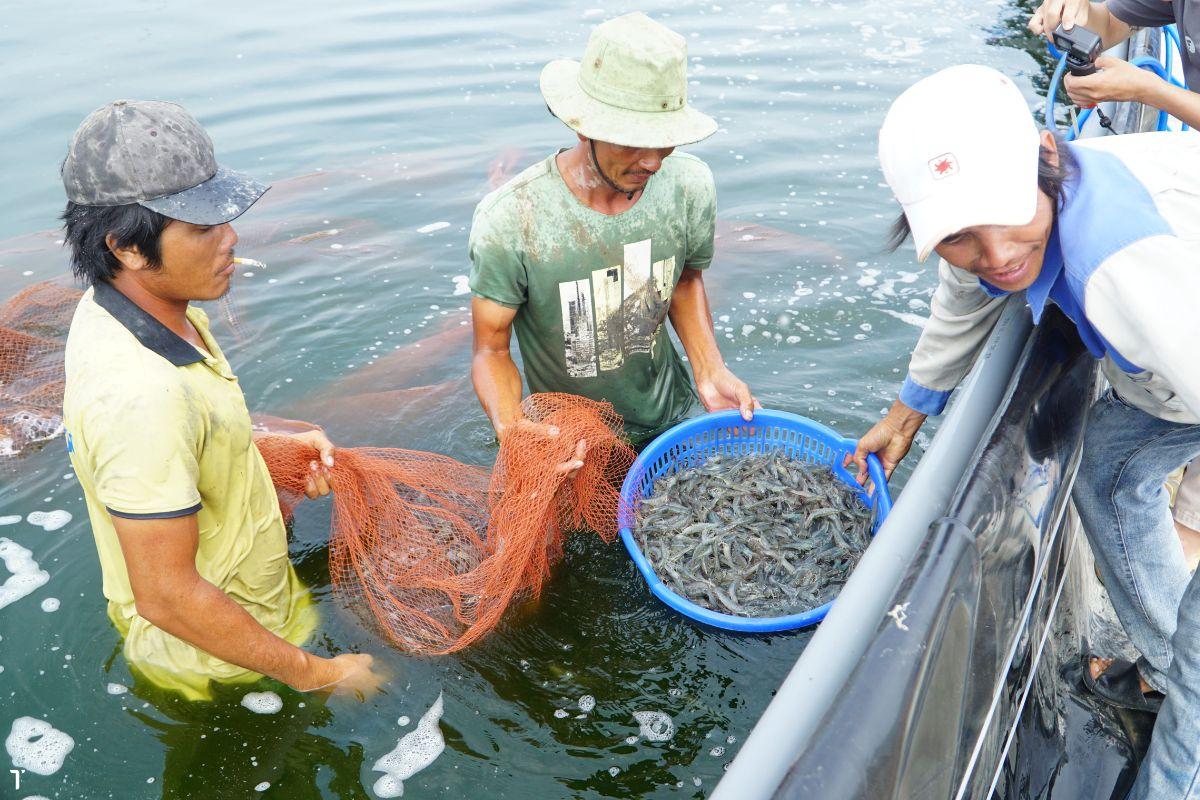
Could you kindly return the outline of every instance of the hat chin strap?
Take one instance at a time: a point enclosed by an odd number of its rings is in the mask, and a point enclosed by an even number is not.
[[[604,173],[599,164],[595,148],[595,141],[589,138],[590,153],[593,167],[604,183],[614,190],[620,193],[625,194],[628,200],[632,200],[637,189],[631,190],[627,190],[621,187],[613,181]]]

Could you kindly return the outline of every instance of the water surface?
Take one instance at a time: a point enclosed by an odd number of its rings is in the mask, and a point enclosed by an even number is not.
[[[563,2],[349,4],[239,3],[176,4],[119,1],[101,5],[9,4],[0,20],[4,210],[0,223],[0,271],[6,293],[67,271],[50,230],[63,202],[56,172],[73,129],[88,111],[116,97],[172,99],[183,103],[209,128],[223,162],[276,182],[266,199],[238,223],[241,254],[268,262],[269,270],[240,277],[233,292],[236,331],[219,305],[209,308],[252,410],[319,421],[340,442],[435,450],[471,463],[491,464],[496,446],[467,381],[465,239],[474,205],[493,184],[573,139],[546,111],[535,89],[539,66],[554,57],[579,57],[591,26],[625,8]],[[258,716],[240,704],[246,688],[227,690],[212,704],[188,704],[134,684],[107,619],[86,512],[60,440],[0,466],[0,516],[69,510],[74,521],[52,533],[24,521],[0,527],[51,573],[50,583],[0,612],[0,736],[21,716],[44,717],[78,743],[54,776],[24,775],[20,793],[0,783],[2,797],[99,798],[366,798],[379,775],[369,770],[443,693],[446,751],[405,785],[407,797],[701,797],[708,794],[809,637],[806,633],[750,637],[697,628],[650,597],[620,546],[578,536],[541,601],[517,608],[485,642],[451,658],[411,658],[389,648],[330,598],[326,562],[327,503],[311,503],[298,513],[291,555],[321,603],[323,624],[315,650],[373,652],[394,675],[387,692],[364,703],[316,700],[266,681],[253,689],[280,693],[282,712]],[[893,400],[937,277],[931,265],[915,265],[910,250],[884,256],[880,246],[896,209],[877,169],[874,136],[890,99],[912,80],[943,66],[972,60],[1007,70],[1035,102],[1044,71],[1015,25],[1023,11],[1001,2],[747,2],[652,2],[643,9],[688,36],[693,103],[719,120],[720,132],[690,150],[710,163],[717,179],[721,240],[708,281],[725,358],[767,405],[811,416],[849,434],[864,431]],[[636,711],[666,711],[676,728],[669,742],[639,740]],[[595,696],[595,709],[578,719],[583,695]],[[41,610],[47,597],[61,600],[58,611]],[[134,689],[110,695],[110,682]]]

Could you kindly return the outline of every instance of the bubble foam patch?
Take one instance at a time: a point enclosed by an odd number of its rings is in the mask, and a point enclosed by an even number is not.
[[[26,596],[49,581],[49,573],[40,569],[38,564],[32,557],[31,551],[4,537],[0,537],[0,559],[11,574],[0,588],[0,609]]]
[[[64,510],[54,510],[46,512],[40,511],[30,513],[26,518],[26,521],[36,526],[41,527],[47,532],[51,532],[60,529],[70,522],[72,518],[71,513]]]
[[[273,692],[252,692],[246,694],[241,701],[242,706],[257,714],[276,714],[283,708],[283,702],[280,696]]]
[[[662,742],[670,740],[673,736],[675,731],[673,721],[670,716],[663,712],[655,711],[636,711],[633,716],[639,724],[641,737],[650,742]]]
[[[386,773],[376,781],[373,788],[375,795],[381,798],[395,798],[403,795],[403,781],[430,765],[444,751],[445,743],[439,724],[443,711],[443,698],[440,692],[438,698],[421,718],[413,731],[403,736],[393,750],[378,759],[371,769]]]
[[[27,716],[15,719],[11,730],[5,742],[5,746],[14,767],[25,770],[44,776],[52,775],[60,769],[75,745],[73,738],[69,735],[56,729],[46,721]]]

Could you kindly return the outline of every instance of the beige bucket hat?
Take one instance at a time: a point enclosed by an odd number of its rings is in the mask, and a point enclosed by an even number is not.
[[[540,89],[551,112],[573,130],[593,140],[638,148],[666,148],[702,141],[718,129],[715,120],[687,105],[686,43],[683,37],[638,11],[602,23],[592,32],[581,63],[565,59],[552,61],[541,71]]]

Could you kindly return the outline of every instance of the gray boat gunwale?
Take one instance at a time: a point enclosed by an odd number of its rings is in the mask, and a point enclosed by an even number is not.
[[[1003,408],[1014,366],[1028,344],[1034,327],[1022,295],[1010,298],[982,353],[958,391],[940,427],[893,508],[827,616],[775,694],[711,796],[712,800],[749,800],[772,797],[870,645],[882,621],[895,611],[894,622],[900,625],[899,610],[887,606],[934,521],[941,517],[970,477],[970,470]],[[1100,107],[1124,129],[1140,130],[1145,125],[1146,111],[1138,104],[1104,103]],[[1145,31],[1107,53],[1118,57],[1155,51],[1148,38],[1155,31]],[[1103,135],[1094,113],[1080,135]],[[1074,528],[1065,535],[1081,536]],[[1030,588],[1031,597],[1042,584]]]

